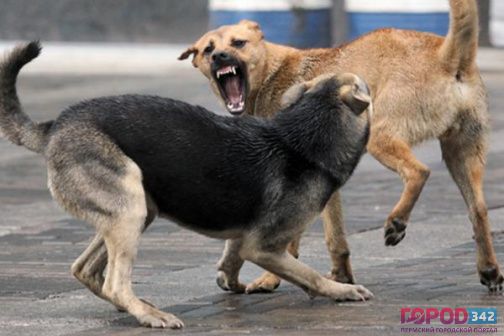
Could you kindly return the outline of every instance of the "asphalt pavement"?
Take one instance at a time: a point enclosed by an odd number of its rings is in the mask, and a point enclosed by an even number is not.
[[[363,303],[336,303],[324,298],[309,299],[300,289],[284,282],[274,294],[234,295],[221,291],[215,284],[216,264],[222,251],[223,243],[183,229],[167,221],[157,220],[143,236],[134,272],[134,290],[141,296],[184,320],[186,328],[180,331],[140,329],[135,320],[95,297],[70,275],[70,265],[86,246],[94,231],[87,225],[71,218],[53,202],[47,190],[44,160],[39,156],[1,140],[0,149],[0,335],[148,335],[152,334],[199,335],[401,335],[400,309],[404,307],[496,307],[498,313],[497,334],[504,334],[504,296],[489,294],[479,283],[475,266],[475,249],[471,227],[462,198],[442,162],[438,143],[434,141],[422,145],[415,150],[419,159],[431,168],[432,173],[414,211],[404,241],[392,248],[384,246],[382,224],[399,197],[402,187],[399,177],[387,170],[366,154],[354,176],[342,190],[344,210],[356,281],[373,291],[376,299]],[[75,45],[66,58],[64,46],[47,47],[47,54],[34,62],[20,78],[18,91],[26,111],[38,121],[54,118],[67,105],[92,97],[124,93],[146,93],[181,99],[223,113],[222,108],[210,91],[206,81],[190,64],[175,61],[180,45],[168,49],[157,46],[143,47],[119,46],[109,47],[107,57],[103,56],[103,47]],[[486,49],[481,52],[479,60],[489,92],[492,126],[485,190],[498,258],[504,264],[504,103],[504,50]],[[300,260],[324,273],[329,270],[329,261],[324,242],[321,223],[317,222],[303,235]],[[247,263],[242,273],[242,280],[247,283],[262,272],[256,267]]]

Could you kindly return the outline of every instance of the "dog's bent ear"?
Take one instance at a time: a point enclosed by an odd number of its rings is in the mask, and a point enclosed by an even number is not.
[[[304,83],[299,83],[292,86],[282,95],[281,102],[281,109],[284,109],[296,103],[303,95],[309,88],[306,82],[302,82]]]
[[[365,111],[371,103],[370,91],[366,83],[359,77],[353,74],[349,73],[345,73],[338,78],[341,84],[340,91],[340,95],[341,99],[346,105],[350,107],[355,114],[358,115]]]
[[[195,57],[198,53],[198,49],[193,46],[191,47],[190,47],[185,51],[178,57],[178,60],[183,60],[187,59],[190,55],[193,55],[192,63],[194,67],[197,67],[196,63],[194,61]]]
[[[239,22],[240,25],[244,25],[248,28],[252,30],[261,30],[260,24],[256,22],[251,20],[244,19]]]
[[[244,25],[245,26],[249,29],[259,34],[261,40],[262,39],[264,38],[264,36],[260,26],[257,22],[245,19],[244,19],[239,22],[240,25]]]

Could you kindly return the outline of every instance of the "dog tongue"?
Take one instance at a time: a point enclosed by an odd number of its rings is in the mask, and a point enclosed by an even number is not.
[[[240,79],[239,76],[231,76],[226,79],[224,88],[225,88],[226,93],[227,97],[232,104],[236,107],[238,106],[241,101]]]

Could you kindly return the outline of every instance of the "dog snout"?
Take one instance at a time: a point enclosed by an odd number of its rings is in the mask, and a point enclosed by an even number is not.
[[[227,62],[231,60],[231,55],[223,51],[216,51],[212,56],[212,60],[215,62]]]

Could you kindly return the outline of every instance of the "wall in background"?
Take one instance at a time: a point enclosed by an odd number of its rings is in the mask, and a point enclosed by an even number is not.
[[[491,19],[490,23],[491,39],[492,44],[496,46],[504,47],[504,1],[493,1],[491,5],[490,15]]]
[[[311,47],[329,47],[331,43],[331,14],[332,0],[305,0],[301,1],[285,0],[256,0],[252,1],[234,0],[210,0],[210,26],[214,28],[223,25],[236,23],[243,19],[253,20],[259,23],[266,39],[270,41],[302,48]]]
[[[0,40],[18,40],[39,39],[47,41],[111,42],[191,43],[209,28],[209,0],[0,0]],[[362,4],[374,6],[398,6],[402,3],[418,6],[430,3],[445,7],[449,0],[434,0],[422,1],[400,0],[289,0],[293,4],[314,3],[332,3],[331,29],[315,25],[307,26],[309,16],[302,12],[281,13],[294,19],[275,28],[275,24],[281,22],[272,22],[273,33],[266,33],[276,38],[271,34],[284,35],[304,30],[304,36],[293,38],[293,44],[308,46],[311,39],[305,33],[314,28],[317,36],[313,37],[313,45],[328,45],[327,35],[331,30],[333,44],[340,44],[352,36],[377,26],[394,24],[392,16],[382,20],[380,16],[388,13],[381,8],[374,16],[373,10],[363,10]],[[504,31],[504,10],[499,0],[478,0],[481,19],[481,45],[488,45],[490,41],[489,30],[490,15],[493,19],[494,42],[502,46]],[[286,0],[214,0],[218,2],[241,3],[250,7],[251,3],[264,3],[274,8],[279,3],[286,3]],[[438,21],[432,16],[429,24],[440,32],[444,30],[446,11],[439,10]],[[236,13],[220,13],[226,16],[218,20],[240,20]],[[364,18],[370,15],[379,20],[372,22]],[[344,7],[351,9],[349,14],[343,12]],[[415,24],[404,19],[402,23]],[[324,12],[325,24],[328,13]],[[237,15],[233,18],[229,19],[228,15]],[[490,12],[490,3],[494,4]]]
[[[449,18],[449,8],[448,1],[430,0],[415,1],[403,0],[376,0],[372,1],[366,0],[346,0],[346,10],[348,14],[349,33],[348,38],[353,39],[366,33],[384,27],[390,27],[429,32],[444,36],[448,32]]]
[[[195,39],[207,30],[208,24],[208,0],[52,0],[0,0],[0,40],[16,40],[39,39],[47,41],[140,42],[186,43]]]

